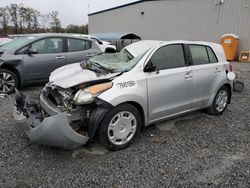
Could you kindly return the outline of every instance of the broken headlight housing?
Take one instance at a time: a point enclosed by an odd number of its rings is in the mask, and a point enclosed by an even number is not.
[[[92,86],[79,90],[75,95],[73,99],[74,102],[78,105],[89,104],[93,102],[98,95],[107,90],[111,88],[112,88],[113,84],[112,82],[107,82],[109,83],[105,83]]]

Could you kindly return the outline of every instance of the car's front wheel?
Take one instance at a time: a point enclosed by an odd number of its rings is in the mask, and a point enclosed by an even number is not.
[[[211,106],[209,107],[208,112],[211,115],[222,115],[223,113],[226,109],[229,102],[230,96],[230,94],[228,88],[226,86],[222,86],[218,91]]]
[[[7,69],[0,69],[0,93],[3,94],[8,94],[13,93],[17,85],[18,80],[16,74],[11,71]]]
[[[109,111],[102,121],[99,131],[99,139],[102,145],[108,149],[114,151],[124,149],[128,147],[135,139],[139,134],[140,133],[142,121],[141,120],[141,116],[137,108],[130,104],[122,104]]]

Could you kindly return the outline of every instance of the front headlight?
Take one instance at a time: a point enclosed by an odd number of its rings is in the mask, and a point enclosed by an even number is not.
[[[98,95],[107,90],[111,88],[112,88],[113,84],[112,82],[108,82],[108,83],[99,84],[97,85],[91,86],[87,88],[79,90],[75,95],[73,100],[74,100],[75,103],[79,105],[92,103]]]

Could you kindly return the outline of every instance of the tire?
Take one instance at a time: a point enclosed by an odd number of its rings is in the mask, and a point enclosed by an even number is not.
[[[15,73],[7,69],[0,69],[0,93],[3,94],[9,94],[14,92],[16,87],[18,86],[18,79]]]
[[[106,48],[105,51],[105,53],[116,53],[116,51],[112,48]]]
[[[230,99],[230,93],[227,87],[226,86],[222,86],[218,91],[211,106],[207,110],[210,115],[218,116],[223,114],[223,113],[226,109]],[[218,98],[221,97],[221,100]],[[219,103],[221,104],[218,104]]]
[[[234,91],[238,92],[242,92],[244,88],[244,83],[240,81],[235,81],[233,87],[234,87]]]
[[[136,138],[140,133],[142,124],[142,121],[141,116],[137,108],[130,104],[121,104],[123,105],[119,105],[111,110],[107,114],[102,121],[99,130],[99,140],[102,145],[109,150],[114,151],[116,151],[124,149],[128,147]]]

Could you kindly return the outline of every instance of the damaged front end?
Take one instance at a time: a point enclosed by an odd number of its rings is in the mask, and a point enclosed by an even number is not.
[[[106,113],[113,107],[110,104],[97,98],[90,103],[82,104],[77,104],[74,100],[76,93],[82,89],[78,87],[66,89],[48,84],[41,92],[39,96],[31,96],[27,97],[25,96],[17,90],[16,91],[14,115],[15,120],[21,123],[24,130],[31,141],[38,144],[57,147],[61,147],[67,149],[73,149],[83,145],[93,140],[97,131],[101,121]]]

